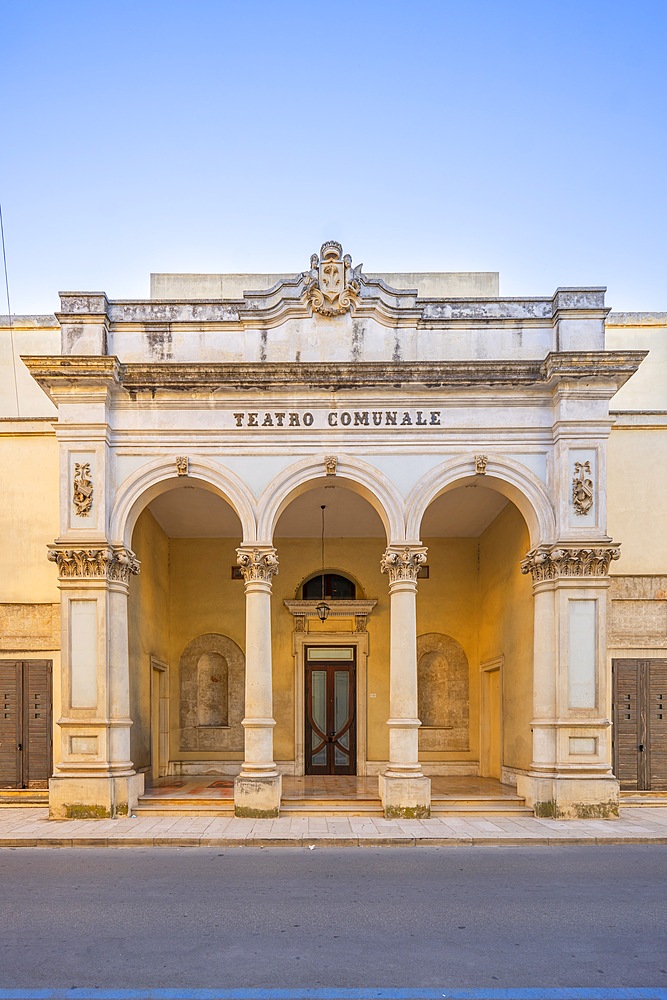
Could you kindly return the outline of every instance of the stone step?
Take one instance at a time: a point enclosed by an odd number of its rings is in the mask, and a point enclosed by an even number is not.
[[[154,816],[175,817],[200,816],[219,817],[230,817],[234,815],[233,802],[227,801],[207,804],[192,805],[179,800],[166,803],[139,802],[133,811],[132,815],[138,817]]]
[[[431,803],[431,817],[461,816],[508,815],[534,816],[533,810],[522,803],[514,803],[479,801],[480,802],[462,803],[455,802],[446,804],[440,803]]]
[[[0,789],[0,808],[4,806],[11,807],[21,806],[22,807],[41,807],[48,806],[48,800],[49,794],[48,789]]]
[[[280,815],[297,816],[383,816],[383,810],[380,802],[357,802],[353,800],[349,800],[342,802],[323,802],[319,803],[305,800],[294,803],[281,803]]]
[[[667,806],[667,792],[654,792],[648,791],[643,793],[633,793],[621,792],[619,805],[623,808],[652,807],[663,807]]]
[[[149,794],[145,794],[139,797],[138,804],[141,806],[145,805],[152,806],[169,807],[176,805],[183,808],[196,807],[210,807],[233,808],[234,801],[233,796],[205,796],[205,795],[182,797],[164,796]]]

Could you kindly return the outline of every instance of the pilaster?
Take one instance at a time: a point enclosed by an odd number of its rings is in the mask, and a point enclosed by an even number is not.
[[[130,755],[129,665],[127,601],[130,577],[139,572],[139,563],[132,552],[121,546],[104,545],[71,547],[57,544],[50,547],[48,556],[58,567],[61,596],[62,651],[61,656],[61,690],[62,716],[57,722],[59,737],[54,742],[55,758],[54,773],[49,786],[50,817],[55,818],[100,818],[127,815],[143,790],[143,775],[136,774]]]
[[[529,774],[518,776],[518,789],[538,815],[568,818],[613,817],[618,815],[619,784],[612,772],[610,696],[606,651],[606,592],[609,585],[608,571],[611,561],[619,558],[619,546],[610,544],[579,547],[568,545],[544,545],[530,551],[521,564],[521,571],[532,575],[535,606],[534,652],[533,757]]]

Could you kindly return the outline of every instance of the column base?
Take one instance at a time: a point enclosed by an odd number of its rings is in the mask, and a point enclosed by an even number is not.
[[[384,810],[385,818],[426,818],[430,817],[431,799],[431,779],[420,774],[401,776],[386,774],[379,774],[379,793]]]
[[[279,816],[282,792],[282,775],[278,773],[273,775],[251,776],[242,773],[235,778],[234,787],[235,816],[253,818],[275,818]]]
[[[53,776],[49,782],[49,819],[102,819],[124,817],[131,813],[144,789],[144,774],[131,773],[123,775],[102,775],[84,776],[74,774],[70,776]]]
[[[581,776],[541,775],[529,773],[517,775],[517,793],[525,798],[527,804],[533,809],[536,816],[563,819],[612,819],[619,817],[619,781],[612,775],[596,775],[588,777]]]

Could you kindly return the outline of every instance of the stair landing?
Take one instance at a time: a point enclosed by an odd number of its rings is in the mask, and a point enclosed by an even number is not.
[[[382,816],[383,812],[378,793],[378,777],[334,776],[284,776],[281,816]],[[232,816],[234,811],[233,792],[233,777],[207,776],[158,778],[140,798],[135,815],[208,816]],[[509,815],[533,815],[512,786],[504,785],[494,779],[458,776],[432,778],[432,816]]]

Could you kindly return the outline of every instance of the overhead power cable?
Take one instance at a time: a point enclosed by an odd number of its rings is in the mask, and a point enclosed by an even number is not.
[[[17,370],[14,337],[9,288],[7,263],[2,212],[2,207],[0,203],[0,231],[2,246],[4,269],[6,293],[12,354],[12,361],[16,406],[17,416],[20,416],[20,410],[17,377]]]

